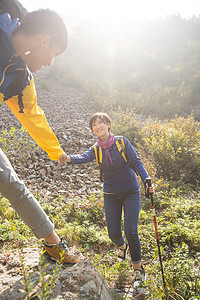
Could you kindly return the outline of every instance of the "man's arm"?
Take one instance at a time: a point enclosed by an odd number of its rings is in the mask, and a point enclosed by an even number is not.
[[[18,18],[21,21],[23,18],[28,12],[18,0],[0,0],[0,14],[7,13],[9,13],[12,19],[14,18]]]
[[[62,165],[66,160],[65,154],[61,148],[59,143],[55,135],[49,125],[47,121],[44,113],[41,108],[37,106],[37,102],[36,93],[34,85],[33,78],[30,83],[23,91],[23,102],[24,106],[23,113],[19,113],[18,97],[15,96],[6,101],[7,104],[11,110],[20,122],[26,129],[34,140],[44,151],[48,153],[49,158],[53,160],[58,160]]]

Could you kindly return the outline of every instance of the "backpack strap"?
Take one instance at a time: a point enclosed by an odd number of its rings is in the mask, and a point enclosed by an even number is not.
[[[24,113],[23,109],[24,109],[23,101],[22,98],[23,94],[21,93],[19,93],[18,96],[18,101],[19,109],[20,109],[19,113]]]
[[[102,161],[102,148],[97,144],[95,144],[94,148],[96,161],[98,166],[100,170],[100,179],[103,183],[103,176]]]
[[[118,149],[118,150],[126,162],[128,163],[128,161],[125,154],[125,145],[124,140],[122,137],[118,139],[117,138],[115,142]]]
[[[115,142],[117,146],[118,150],[131,169],[138,175],[139,175],[138,173],[129,161],[127,157],[126,156],[125,147],[125,143],[123,137],[114,137],[116,138]]]
[[[102,148],[99,146],[95,145],[94,148],[96,161],[99,168],[102,164]]]
[[[98,158],[97,147],[98,146],[94,146],[95,156],[98,167],[99,165]]]

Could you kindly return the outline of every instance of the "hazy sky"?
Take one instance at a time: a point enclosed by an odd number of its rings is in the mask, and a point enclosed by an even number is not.
[[[192,17],[193,15],[200,16],[200,0],[20,0],[21,2],[29,11],[41,8],[50,8],[55,10],[63,16],[68,16],[75,15],[79,18],[89,18],[93,20],[101,21],[122,22],[128,20],[138,20],[158,18],[173,14],[179,14],[183,17],[188,18]]]

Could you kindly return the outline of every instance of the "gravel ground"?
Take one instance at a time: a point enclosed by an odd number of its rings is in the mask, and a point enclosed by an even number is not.
[[[84,92],[74,88],[61,86],[52,79],[47,79],[46,73],[49,71],[44,69],[34,74],[38,100],[38,105],[44,110],[47,120],[54,131],[63,149],[69,154],[83,152],[96,142],[94,135],[90,131],[88,124],[89,117],[96,111],[87,98]],[[28,155],[22,160],[17,160],[19,153],[12,151],[7,154],[14,168],[19,176],[29,187],[33,192],[41,194],[48,199],[54,198],[61,194],[66,197],[75,196],[82,198],[91,193],[99,193],[101,186],[99,179],[99,171],[96,166],[96,162],[77,166],[73,166],[66,164],[62,167],[56,162],[50,160],[45,152],[39,148],[27,134],[26,139],[31,140],[34,146],[32,150],[22,149],[22,153]],[[1,112],[1,117],[0,126],[1,130],[9,130],[13,125],[17,130],[17,136],[22,137],[21,126],[17,119],[13,115],[5,103],[0,106]]]

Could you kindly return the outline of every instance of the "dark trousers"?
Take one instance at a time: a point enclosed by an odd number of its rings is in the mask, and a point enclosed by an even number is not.
[[[109,237],[117,246],[122,246],[125,241],[123,236],[121,227],[122,207],[124,211],[124,225],[125,233],[129,246],[131,256],[133,263],[139,263],[141,260],[141,247],[140,240],[138,234],[138,225],[139,215],[141,203],[140,191],[136,190],[128,193],[112,194],[104,194],[104,206]]]

